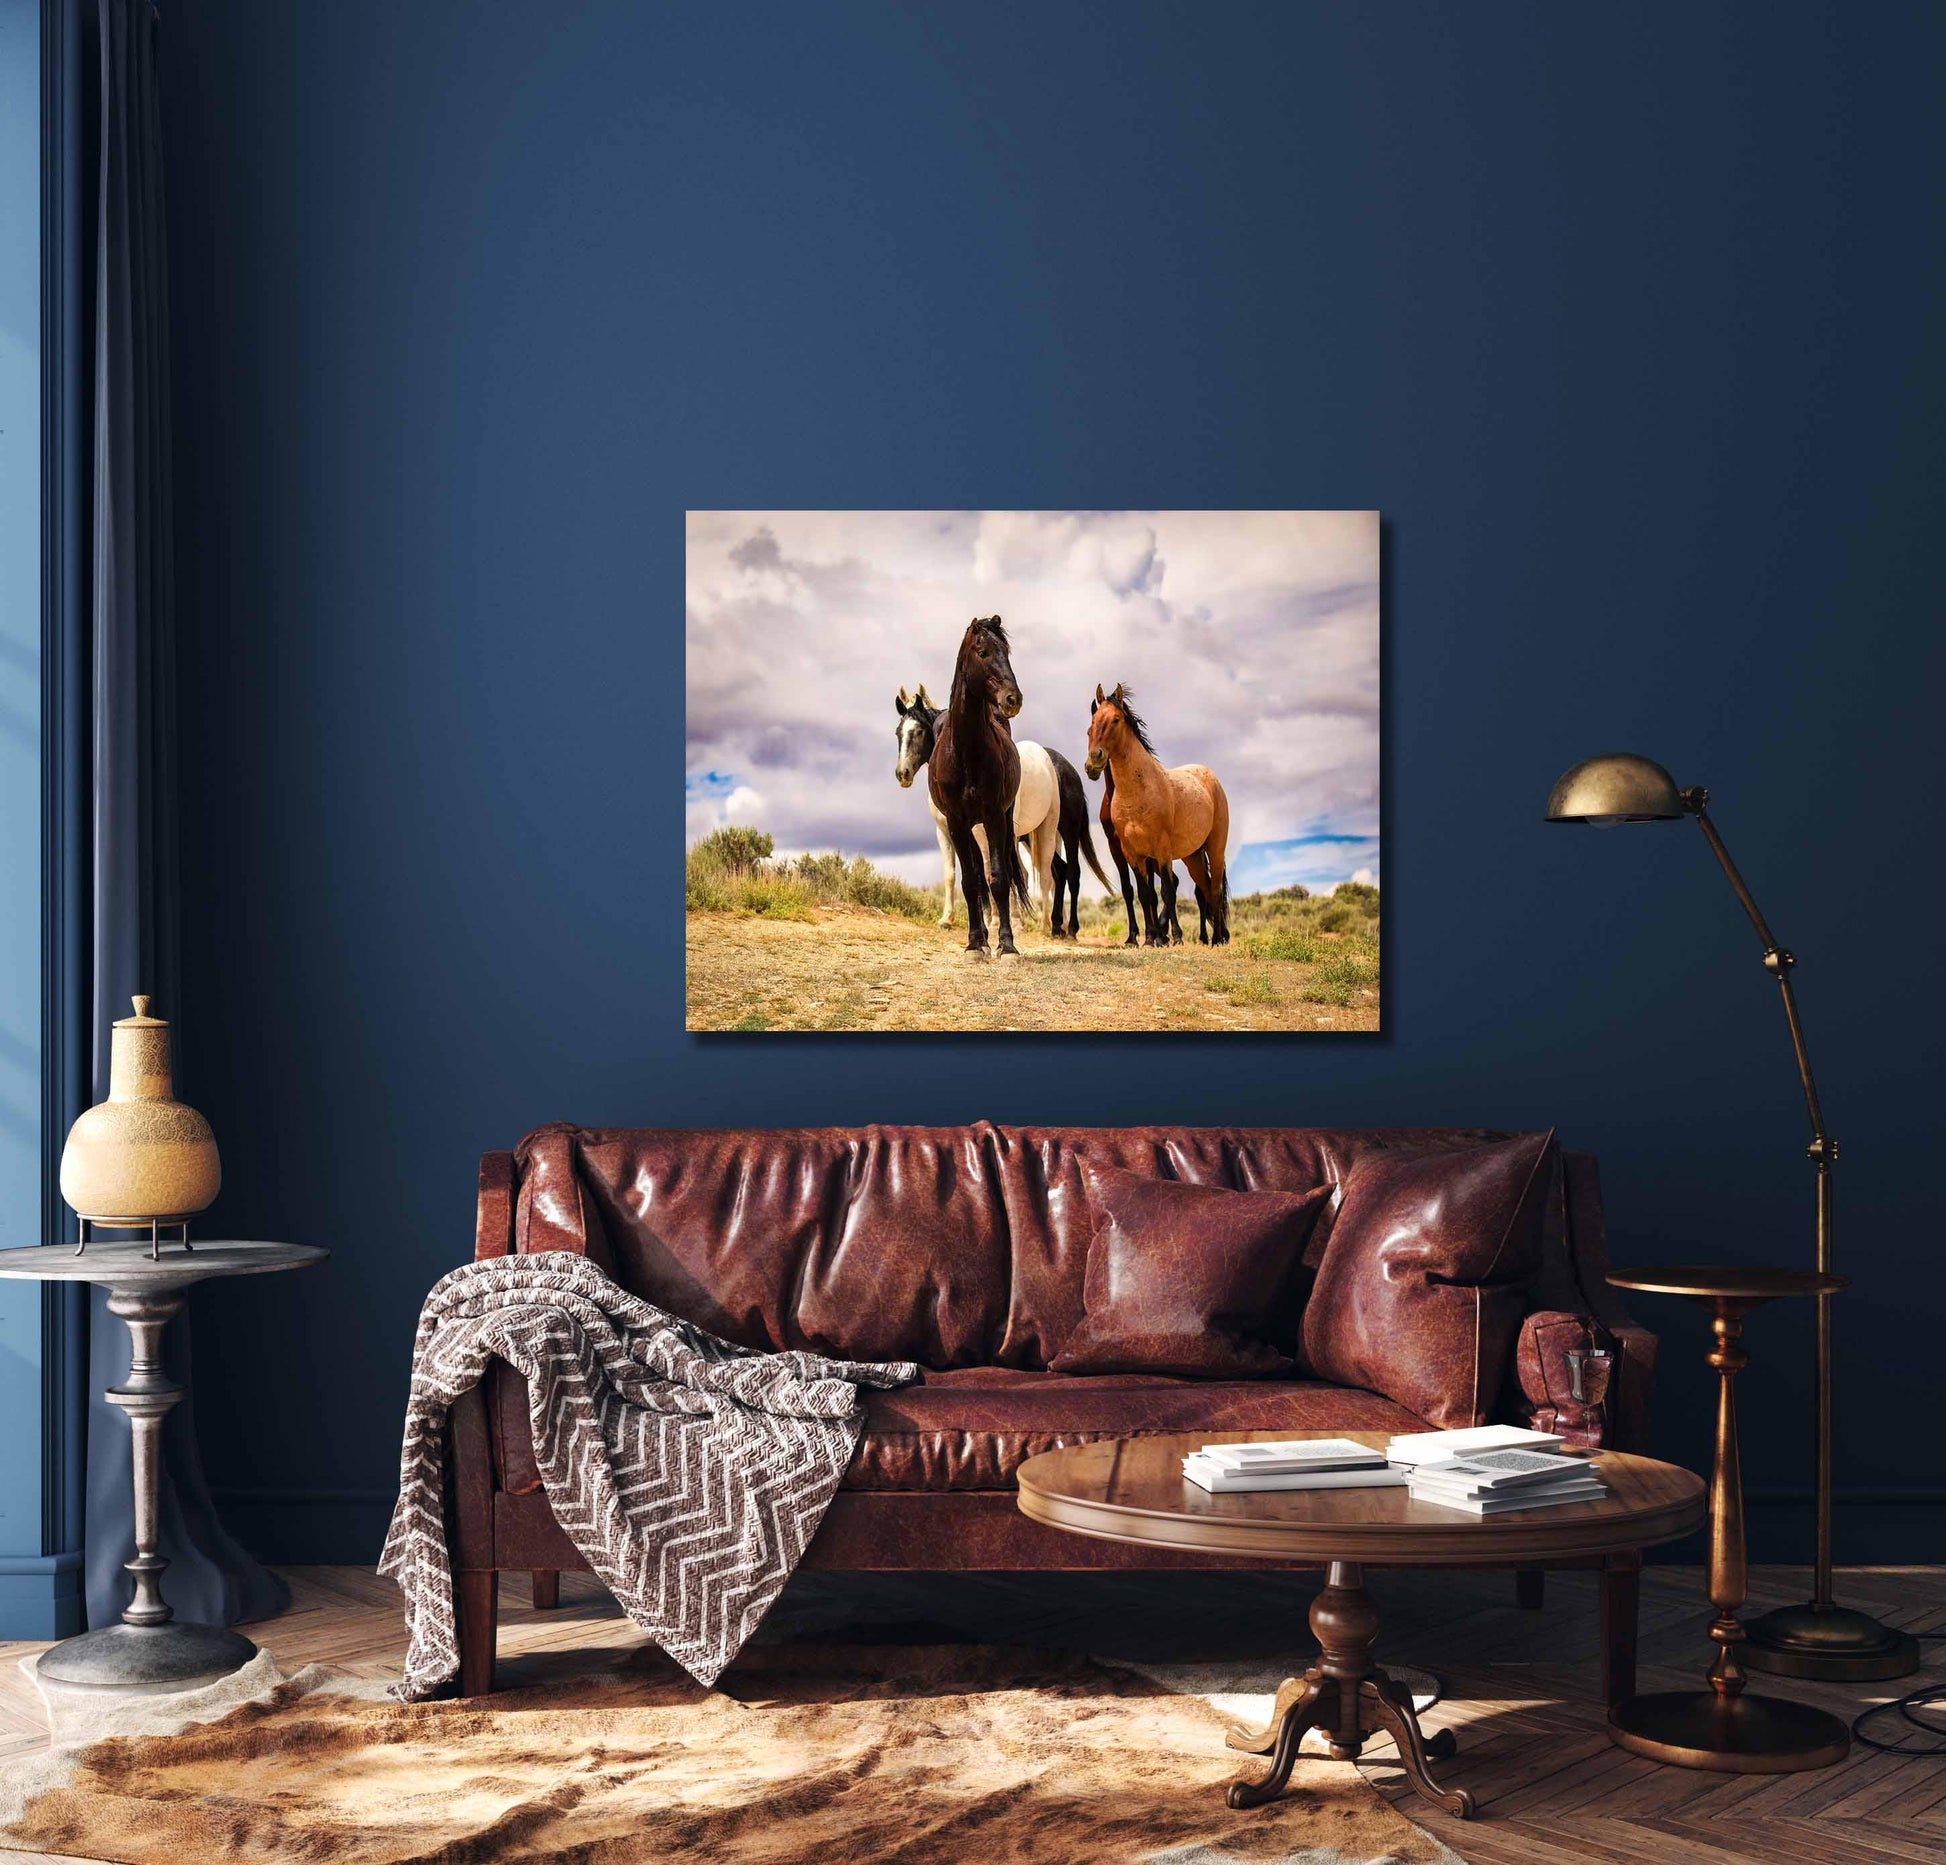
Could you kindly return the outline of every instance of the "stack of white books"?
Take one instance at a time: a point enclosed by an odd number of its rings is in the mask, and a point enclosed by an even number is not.
[[[1550,1507],[1599,1500],[1609,1492],[1591,1462],[1563,1455],[1553,1448],[1485,1450],[1468,1457],[1418,1463],[1406,1476],[1411,1499],[1482,1515]]]
[[[1389,1464],[1386,1453],[1347,1439],[1302,1440],[1209,1444],[1183,1458],[1182,1468],[1186,1480],[1213,1493],[1394,1486],[1405,1484],[1406,1472]]]
[[[1505,1424],[1397,1435],[1388,1440],[1386,1455],[1391,1463],[1405,1467],[1469,1456],[1488,1451],[1520,1449],[1539,1451],[1559,1448],[1566,1442],[1562,1435]]]

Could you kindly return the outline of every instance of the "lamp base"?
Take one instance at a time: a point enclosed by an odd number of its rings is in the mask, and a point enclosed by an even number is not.
[[[1806,1603],[1774,1610],[1748,1622],[1739,1660],[1748,1671],[1834,1682],[1876,1681],[1906,1676],[1919,1668],[1920,1655],[1917,1640],[1857,1610]]]
[[[1610,1739],[1624,1749],[1661,1763],[1703,1770],[1738,1773],[1785,1773],[1821,1768],[1843,1760],[1849,1751],[1850,1733],[1845,1723],[1821,1710],[1791,1700],[1744,1694],[1726,1698],[1706,1689],[1635,1696],[1612,1708],[1608,1717]]]
[[[211,1683],[234,1672],[255,1657],[258,1649],[249,1638],[225,1628],[172,1619],[156,1627],[116,1623],[71,1638],[42,1652],[35,1669],[41,1679],[71,1691],[92,1691],[114,1697],[184,1691]]]

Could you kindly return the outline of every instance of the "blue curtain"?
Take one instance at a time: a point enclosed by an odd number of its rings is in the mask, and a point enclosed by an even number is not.
[[[153,994],[159,1014],[178,1020],[203,1008],[181,1005],[179,991],[170,399],[165,222],[158,105],[157,15],[149,0],[93,0],[88,9],[99,36],[95,210],[91,612],[89,753],[92,765],[90,1010],[94,1097],[108,1093],[109,1028],[138,990]],[[165,1422],[161,1520],[164,1594],[179,1617],[224,1624],[275,1613],[288,1604],[288,1589],[229,1537],[216,1517],[196,1450],[193,1388]],[[91,1627],[115,1621],[132,1592],[122,1565],[133,1553],[129,1426],[124,1415],[100,1396],[129,1372],[130,1338],[97,1290],[91,1315],[85,1554],[86,1607]],[[189,1385],[190,1315],[186,1310],[163,1337],[172,1376]]]

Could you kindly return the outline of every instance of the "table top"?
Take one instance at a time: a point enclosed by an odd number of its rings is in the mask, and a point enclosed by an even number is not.
[[[1181,1458],[1206,1443],[1289,1438],[1347,1437],[1381,1450],[1388,1440],[1384,1433],[1258,1431],[1178,1434],[1096,1442],[1040,1454],[1019,1470],[1019,1506],[1025,1514],[1050,1526],[1103,1539],[1200,1551],[1319,1562],[1356,1561],[1404,1566],[1479,1565],[1620,1552],[1678,1538],[1701,1526],[1706,1514],[1706,1486],[1701,1476],[1672,1465],[1616,1452],[1600,1452],[1591,1460],[1612,1490],[1604,1500],[1480,1517],[1412,1499],[1403,1486],[1212,1494],[1190,1483],[1181,1473]]]
[[[1848,1286],[1849,1278],[1815,1271],[1727,1265],[1688,1265],[1611,1271],[1605,1278],[1610,1284],[1633,1291],[1681,1295],[1700,1300],[1728,1299],[1755,1303],[1788,1296],[1810,1296],[1837,1293]]]
[[[162,1242],[159,1260],[151,1260],[149,1238],[92,1240],[80,1255],[69,1245],[30,1246],[0,1251],[0,1277],[46,1281],[84,1282],[128,1290],[162,1290],[189,1286],[201,1280],[266,1273],[303,1267],[324,1260],[330,1252],[322,1247],[283,1242],[250,1240],[196,1240],[188,1252],[181,1243]]]

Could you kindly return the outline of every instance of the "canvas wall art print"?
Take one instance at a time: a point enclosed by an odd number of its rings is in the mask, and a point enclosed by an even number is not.
[[[691,511],[686,520],[686,1024],[697,1031],[1371,1032],[1381,1027],[1380,522],[1374,511]]]

